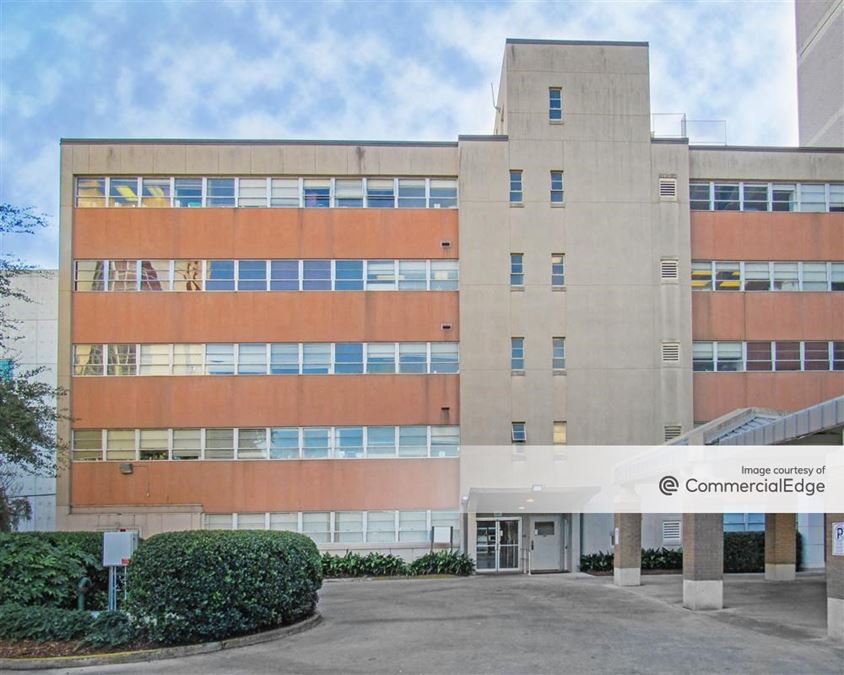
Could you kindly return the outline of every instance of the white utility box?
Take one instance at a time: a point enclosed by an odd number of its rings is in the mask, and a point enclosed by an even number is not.
[[[103,567],[118,567],[127,566],[138,544],[139,539],[137,531],[117,531],[113,532],[105,532],[103,542]]]
[[[432,526],[432,544],[452,544],[452,526]]]

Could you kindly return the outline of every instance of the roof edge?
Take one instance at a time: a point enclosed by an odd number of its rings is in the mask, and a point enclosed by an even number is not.
[[[538,39],[526,38],[506,38],[505,44],[525,44],[548,45],[587,46],[604,46],[649,47],[649,42],[645,41],[606,41],[572,40]]]
[[[454,141],[400,141],[378,140],[317,140],[295,139],[189,139],[167,138],[60,138],[60,145],[75,145],[79,144],[92,145],[114,144],[127,145],[300,145],[335,146],[416,147],[457,147],[458,143]]]
[[[750,146],[738,145],[734,146],[726,145],[690,145],[690,150],[699,151],[743,151],[766,152],[786,152],[827,153],[840,154],[844,153],[844,147],[820,147],[798,146]]]

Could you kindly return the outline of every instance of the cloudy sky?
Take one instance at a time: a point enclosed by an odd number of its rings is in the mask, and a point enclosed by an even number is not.
[[[59,138],[68,137],[296,138],[454,140],[458,134],[491,133],[493,116],[489,82],[497,84],[505,37],[649,41],[650,49],[652,112],[686,112],[690,119],[726,119],[729,144],[794,145],[797,140],[794,10],[792,1],[703,1],[439,2],[435,0],[408,2],[137,1],[63,2],[0,0],[0,202],[31,206],[49,216],[53,226],[34,237],[0,239],[0,249],[42,266],[57,266],[57,234]]]

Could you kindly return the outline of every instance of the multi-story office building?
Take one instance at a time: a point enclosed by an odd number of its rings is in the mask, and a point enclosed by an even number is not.
[[[514,467],[532,447],[565,445],[659,444],[741,406],[798,409],[844,393],[844,158],[842,149],[702,147],[652,136],[647,44],[507,40],[493,133],[442,143],[65,140],[62,145],[59,383],[68,388],[74,422],[63,433],[71,443],[71,461],[57,486],[59,528],[135,527],[145,536],[167,529],[210,527],[297,529],[327,548],[389,549],[409,556],[426,549],[431,525],[449,525],[483,570],[522,569],[528,548],[538,569],[575,569],[582,546],[607,549],[610,525],[535,503]],[[475,446],[517,446],[495,465],[464,461]],[[659,535],[680,538],[679,522],[669,521]]]

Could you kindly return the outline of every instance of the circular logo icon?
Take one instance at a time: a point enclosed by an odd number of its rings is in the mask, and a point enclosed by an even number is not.
[[[679,484],[677,479],[669,474],[659,480],[659,488],[663,495],[670,496],[674,494],[678,489]]]

